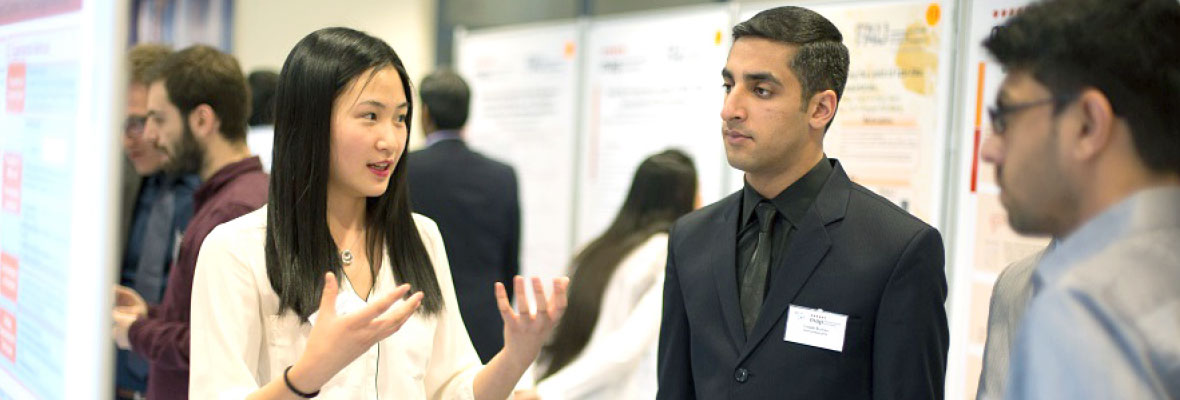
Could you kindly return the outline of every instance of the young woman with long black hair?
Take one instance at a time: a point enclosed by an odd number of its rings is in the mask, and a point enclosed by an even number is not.
[[[190,398],[296,399],[322,394],[326,398],[359,399],[425,398],[438,399],[505,399],[534,358],[564,310],[566,278],[554,280],[551,298],[546,296],[539,278],[532,279],[537,313],[527,312],[523,277],[514,280],[520,314],[512,310],[502,285],[497,282],[496,299],[505,322],[505,347],[486,367],[480,364],[460,318],[442,239],[434,222],[410,212],[406,186],[405,157],[413,105],[408,75],[396,53],[383,41],[348,28],[327,28],[309,34],[294,47],[283,66],[276,94],[275,144],[268,206],[216,228],[200,250],[193,290]]]
[[[578,317],[561,320],[533,373],[540,372],[536,393],[541,399],[625,399],[654,398],[656,389],[655,353],[661,320],[662,292],[668,242],[668,229],[675,220],[694,209],[697,202],[697,174],[691,158],[679,151],[670,150],[647,157],[637,168],[627,197],[611,225],[575,257],[567,312]],[[529,398],[524,392],[518,397]]]

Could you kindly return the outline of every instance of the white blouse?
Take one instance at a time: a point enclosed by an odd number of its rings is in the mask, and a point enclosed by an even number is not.
[[[624,258],[610,279],[604,291],[599,316],[587,345],[576,358],[560,370],[537,384],[538,395],[545,400],[580,399],[651,399],[655,397],[657,386],[656,358],[662,306],[662,295],[668,244],[668,234],[660,233],[654,235]],[[542,368],[534,366],[533,371],[538,373]]]
[[[290,310],[278,315],[279,298],[271,286],[266,269],[264,249],[266,226],[266,206],[216,228],[208,235],[199,253],[192,293],[190,383],[189,397],[196,399],[241,399],[271,381],[282,378],[285,369],[299,359],[306,346],[312,325],[303,322]],[[460,316],[450,270],[441,236],[435,222],[415,213],[414,220],[433,265],[445,306],[437,316],[429,317],[417,312],[393,335],[381,341],[329,380],[321,389],[321,399],[473,399],[473,380],[482,366],[468,336]],[[344,278],[337,302],[340,313],[363,306],[363,302]],[[373,284],[372,300],[380,298],[398,285],[389,269],[383,268]],[[385,256],[384,266],[391,265]]]

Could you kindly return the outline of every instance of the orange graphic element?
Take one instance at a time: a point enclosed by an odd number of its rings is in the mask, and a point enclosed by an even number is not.
[[[714,44],[719,46],[722,42],[723,37],[722,34],[721,30],[717,30],[716,32],[715,30],[714,40]]]
[[[15,362],[16,356],[16,349],[17,329],[16,318],[5,309],[0,308],[0,353],[11,362]]]
[[[977,92],[974,125],[973,152],[971,168],[970,189],[970,193],[976,193],[977,188],[979,161],[979,156],[981,140],[982,114],[984,85],[985,69],[985,62],[980,62],[978,68]]]
[[[19,259],[8,253],[0,253],[0,296],[7,298],[13,302],[17,302],[18,298],[19,266]]]
[[[566,59],[572,59],[576,54],[576,44],[572,41],[566,41],[564,47],[564,52],[563,54]]]
[[[2,175],[0,179],[2,186],[0,186],[0,211],[5,213],[16,214],[20,214],[22,173],[22,159],[20,155],[16,153],[6,153],[3,158]]]
[[[6,86],[5,94],[7,101],[6,111],[10,113],[19,114],[24,111],[26,88],[26,64],[17,62],[10,64],[7,69]]]
[[[993,10],[993,18],[1005,18],[1010,16],[1014,16],[1024,11],[1024,7],[1016,7],[1018,8],[1001,9]]]
[[[931,3],[928,7],[926,11],[926,21],[928,25],[933,26],[937,24],[940,20],[941,16],[941,6],[937,3]]]

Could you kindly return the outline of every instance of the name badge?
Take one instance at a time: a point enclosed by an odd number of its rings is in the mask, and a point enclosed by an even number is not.
[[[785,329],[784,341],[796,343],[841,352],[843,346],[848,316],[825,311],[821,309],[814,309],[790,304]]]

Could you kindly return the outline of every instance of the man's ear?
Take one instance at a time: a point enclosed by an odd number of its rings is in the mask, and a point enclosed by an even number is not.
[[[1080,161],[1093,159],[1111,145],[1115,129],[1116,119],[1111,105],[1108,98],[1099,90],[1092,88],[1087,88],[1080,93],[1076,102],[1078,109],[1075,114],[1081,119],[1077,129],[1076,144],[1072,150],[1073,156]]]
[[[419,106],[419,112],[423,128],[430,127],[432,125],[431,120],[432,116],[431,115],[428,107],[424,104]]]
[[[829,89],[821,91],[813,95],[810,100],[808,106],[809,125],[813,129],[825,130],[829,122],[833,119],[838,107],[838,100],[835,92]]]
[[[200,104],[191,111],[188,116],[188,121],[189,127],[194,137],[200,138],[204,138],[211,134],[215,133],[219,128],[218,120],[216,114],[208,104]]]

